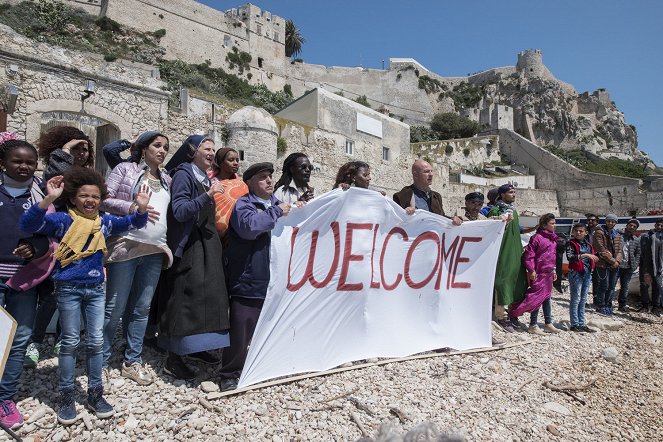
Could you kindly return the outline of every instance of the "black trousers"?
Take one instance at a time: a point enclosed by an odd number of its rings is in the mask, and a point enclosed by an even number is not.
[[[248,351],[264,301],[264,299],[235,297],[231,296],[230,301],[230,347],[224,349],[222,357],[222,367],[219,374],[221,378],[239,378],[241,374],[248,352]]]

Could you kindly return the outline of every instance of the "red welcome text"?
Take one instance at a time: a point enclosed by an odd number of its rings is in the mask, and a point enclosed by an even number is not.
[[[382,238],[378,238],[379,224],[365,223],[348,223],[342,226],[336,220],[330,224],[333,239],[333,257],[324,261],[330,267],[320,270],[320,257],[332,253],[328,247],[320,251],[318,245],[319,231],[315,230],[311,233],[306,258],[307,262],[303,275],[293,275],[293,257],[300,232],[298,227],[293,228],[290,240],[290,254],[288,266],[287,287],[289,291],[298,291],[307,283],[316,288],[328,287],[340,266],[340,275],[334,283],[338,291],[361,291],[366,287],[390,291],[406,286],[412,289],[419,289],[432,285],[438,291],[444,283],[445,289],[471,289],[471,282],[458,280],[459,270],[463,271],[463,266],[471,266],[471,259],[462,253],[474,243],[482,242],[482,237],[464,236],[454,236],[452,240],[447,237],[447,233],[424,231],[411,239],[402,227],[394,227]],[[413,266],[420,265],[416,258],[423,244],[427,244],[426,250],[430,249],[431,243],[435,251],[434,263],[424,277],[416,281],[413,277]],[[403,243],[409,243],[402,266],[397,266],[402,271],[390,272],[385,270],[385,260],[390,251],[403,246]],[[365,260],[370,260],[370,279],[349,281],[350,268]],[[356,241],[364,241],[370,231],[372,243],[370,255],[356,253]],[[358,240],[357,235],[365,239]],[[316,258],[319,264],[316,269]]]

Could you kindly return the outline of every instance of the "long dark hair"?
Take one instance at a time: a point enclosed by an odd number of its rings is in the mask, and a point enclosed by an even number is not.
[[[308,158],[306,154],[299,152],[289,154],[284,161],[283,166],[282,175],[276,183],[274,187],[275,192],[279,187],[284,186],[288,186],[292,182],[293,178],[290,169],[295,163],[298,159],[304,157]]]
[[[136,163],[140,163],[143,156],[143,153],[152,142],[158,137],[162,137],[166,139],[167,143],[169,143],[168,137],[160,132],[155,131],[148,134],[146,134],[150,136],[139,136],[131,147],[131,161]]]
[[[339,187],[340,184],[343,183],[350,185],[353,183],[354,176],[358,173],[359,169],[364,168],[370,169],[370,166],[366,162],[360,161],[353,161],[344,164],[340,168],[337,174],[335,183],[333,187],[334,189]]]

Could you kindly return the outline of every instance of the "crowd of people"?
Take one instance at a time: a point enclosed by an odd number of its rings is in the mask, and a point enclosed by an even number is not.
[[[87,389],[85,404],[99,419],[114,415],[113,407],[103,396],[119,324],[125,343],[120,374],[142,386],[155,381],[141,358],[144,344],[166,353],[164,374],[189,381],[197,375],[190,361],[219,365],[219,384],[223,391],[236,388],[269,285],[271,232],[280,218],[316,197],[316,190],[309,185],[312,167],[307,155],[295,152],[284,159],[282,177],[273,181],[274,165],[267,162],[252,164],[239,176],[239,153],[228,147],[216,150],[214,140],[204,135],[190,135],[164,165],[170,151],[168,136],[155,130],[142,133],[134,141],[120,140],[103,147],[104,157],[112,170],[106,179],[94,170],[94,146],[89,137],[75,127],[59,126],[45,132],[35,146],[7,132],[0,134],[0,211],[4,228],[0,233],[0,302],[18,323],[0,385],[0,424],[14,429],[24,422],[14,400],[24,367],[35,367],[44,351],[44,336],[56,310],[59,314],[54,352],[58,355],[59,399],[56,419],[67,426],[77,419],[74,371],[83,328],[85,338]],[[508,183],[488,192],[488,205],[480,191],[465,196],[465,207],[446,215],[440,194],[432,190],[433,170],[428,162],[418,159],[412,166],[413,183],[394,194],[393,199],[409,216],[419,209],[449,218],[455,227],[466,221],[501,219],[505,224],[495,280],[495,318],[507,332],[524,327],[531,333],[560,332],[553,324],[550,299],[559,245],[553,214],[543,215],[528,245],[523,249],[517,211],[515,207],[516,190]],[[639,222],[632,219],[622,235],[614,230],[616,217],[609,214],[603,227],[593,215],[573,228],[573,238],[565,245],[569,266],[571,331],[592,332],[585,322],[585,301],[591,281],[596,285],[594,303],[599,313],[610,316],[616,280],[620,279],[619,310],[626,309],[628,281],[636,268],[640,267],[642,307],[659,311],[663,264],[663,219],[650,234],[634,237]],[[354,160],[340,167],[333,188],[369,188],[371,173],[369,164]],[[524,326],[518,317],[529,311],[530,327]],[[536,325],[541,307],[545,322],[543,331]],[[40,159],[44,165],[43,179],[35,174]],[[651,287],[651,302],[645,297]]]

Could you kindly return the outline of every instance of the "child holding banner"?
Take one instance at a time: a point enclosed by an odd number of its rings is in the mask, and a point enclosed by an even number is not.
[[[56,261],[52,275],[60,314],[61,336],[62,343],[59,355],[59,377],[60,405],[57,412],[57,421],[66,425],[74,423],[77,419],[75,403],[75,379],[76,353],[80,340],[80,319],[82,310],[86,328],[88,390],[87,405],[100,419],[114,415],[113,407],[103,398],[102,370],[103,354],[103,330],[105,299],[103,257],[106,252],[106,237],[122,233],[132,228],[141,228],[146,225],[148,217],[147,208],[150,198],[147,185],[142,185],[135,197],[137,212],[120,217],[99,213],[99,206],[108,193],[103,177],[90,168],[74,167],[61,176],[52,177],[47,184],[47,194],[42,201],[29,208],[21,218],[20,227],[25,232],[42,234],[57,238],[60,242],[54,254]],[[46,213],[47,207],[61,195],[68,206],[68,212]]]

